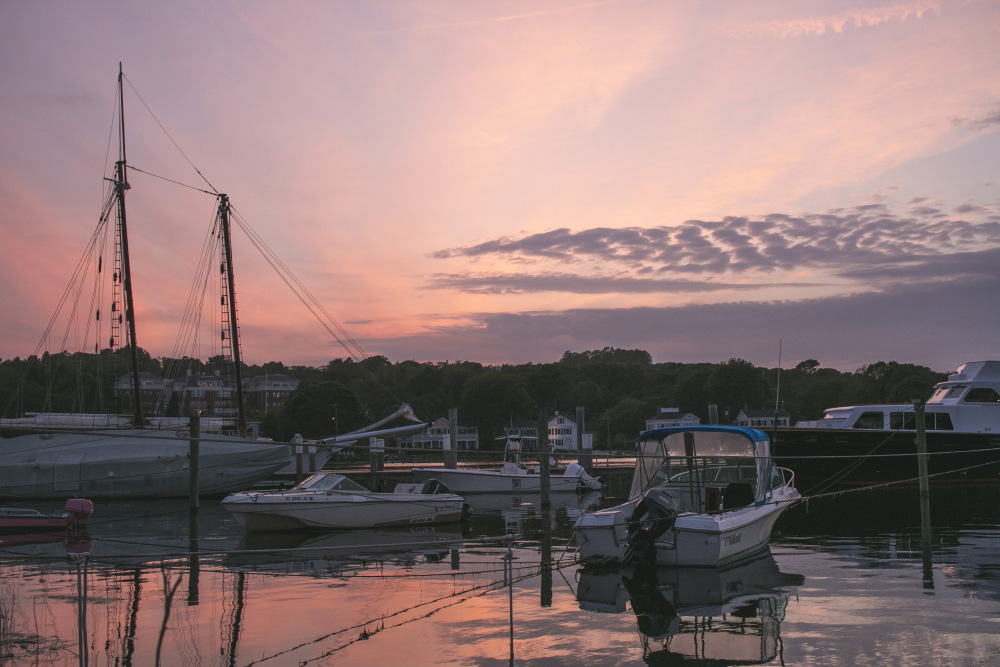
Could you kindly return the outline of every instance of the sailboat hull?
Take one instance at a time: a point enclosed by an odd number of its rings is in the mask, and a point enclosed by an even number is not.
[[[58,499],[74,497],[101,498],[156,498],[187,497],[190,493],[191,465],[189,439],[161,433],[130,430],[82,433],[36,434],[7,439],[0,442],[0,496],[27,499]],[[244,490],[287,465],[291,453],[288,446],[229,437],[217,436],[199,441],[199,495],[218,495]]]

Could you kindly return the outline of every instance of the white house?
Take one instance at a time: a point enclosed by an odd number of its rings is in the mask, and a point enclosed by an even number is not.
[[[651,430],[668,427],[681,426],[691,426],[700,425],[701,419],[697,416],[691,413],[681,413],[680,409],[675,407],[661,407],[656,415],[650,418],[645,421],[645,430]]]
[[[784,410],[760,409],[747,409],[745,408],[738,413],[736,425],[740,426],[764,429],[769,428],[774,428],[776,413],[778,421],[777,427],[788,427],[790,423],[790,414]]]
[[[557,411],[554,416],[549,419],[547,426],[550,449],[557,451],[570,451],[575,452],[577,448],[577,425],[574,419],[561,414]]]
[[[443,417],[434,421],[422,432],[399,440],[399,446],[406,448],[429,449],[442,449],[444,437],[450,434],[450,421]],[[478,427],[458,425],[457,445],[454,449],[465,450],[479,450],[479,444]]]

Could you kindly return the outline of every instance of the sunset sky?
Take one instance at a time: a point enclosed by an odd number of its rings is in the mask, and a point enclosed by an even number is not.
[[[33,354],[101,214],[104,182],[118,153],[113,129],[119,61],[124,69],[128,164],[135,167],[127,200],[139,344],[157,357],[171,354],[216,200],[170,181],[227,193],[240,214],[368,354],[401,361],[555,362],[565,353],[610,347],[647,349],[655,362],[719,362],[736,356],[769,367],[787,367],[807,358],[846,371],[880,360],[916,363],[946,372],[966,361],[1000,358],[1000,1],[670,3],[657,0],[463,2],[386,0],[311,2],[0,2],[0,323],[0,358]],[[233,248],[244,355],[247,362],[319,365],[346,355],[239,231]],[[80,329],[57,324],[44,349],[76,348]],[[206,334],[182,352],[203,358],[218,353],[216,337]]]

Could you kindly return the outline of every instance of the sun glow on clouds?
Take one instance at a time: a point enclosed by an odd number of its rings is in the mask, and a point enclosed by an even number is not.
[[[995,48],[996,3],[907,2],[708,4],[623,0],[617,2],[337,3],[300,5],[240,3],[233,9],[156,6],[116,12],[70,8],[58,16],[35,5],[0,5],[0,25],[17,26],[0,45],[1,62],[28,64],[24,72],[3,65],[10,92],[0,103],[0,118],[19,131],[0,137],[5,192],[17,193],[18,206],[0,212],[0,231],[14,252],[0,260],[4,276],[52,273],[59,281],[78,254],[59,247],[39,257],[35,229],[55,235],[66,220],[91,220],[98,202],[82,185],[103,159],[111,81],[118,62],[184,150],[336,318],[372,353],[454,359],[456,346],[474,353],[476,337],[457,343],[465,332],[498,333],[602,347],[627,345],[627,319],[592,335],[578,330],[589,318],[600,322],[617,308],[729,307],[886,292],[930,269],[951,280],[987,281],[989,252],[996,247],[998,166],[991,155],[1000,107],[1000,50]],[[147,323],[139,342],[167,355],[211,205],[177,216],[178,196],[137,178],[129,199],[136,212],[135,250],[145,282],[137,315]],[[260,358],[319,363],[338,352],[306,311],[237,233],[238,296],[247,350]],[[132,162],[188,183],[188,164],[158,157],[172,148],[128,94]],[[9,322],[46,321],[47,309],[59,292],[52,280],[6,281],[0,304]],[[515,349],[486,343],[483,354],[531,354],[547,348],[525,337]],[[0,343],[0,355],[25,354],[34,344],[23,332]],[[107,23],[117,38],[94,42],[78,36]],[[133,28],[152,21],[162,28],[154,35]],[[971,333],[964,348],[974,350],[985,335]],[[76,161],[59,164],[68,144]]]

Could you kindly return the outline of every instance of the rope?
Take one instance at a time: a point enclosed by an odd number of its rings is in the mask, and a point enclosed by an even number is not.
[[[186,184],[181,182],[140,169],[132,165],[127,165],[128,169],[159,179],[163,180],[176,185],[214,196],[217,196],[217,193]]]
[[[189,164],[208,186],[213,192],[209,194],[217,194],[219,193],[197,168],[176,142],[142,98],[132,84],[130,80],[122,74],[123,77],[152,118]]]

